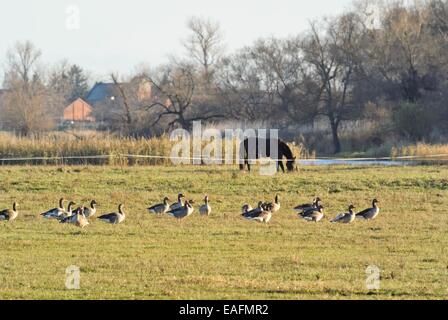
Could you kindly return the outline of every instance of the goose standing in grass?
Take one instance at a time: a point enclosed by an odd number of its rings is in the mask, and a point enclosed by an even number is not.
[[[168,211],[167,214],[171,216],[180,220],[185,218],[192,214],[194,210],[193,206],[191,205],[195,202],[191,200],[186,200],[184,206],[183,206],[179,208]]]
[[[253,210],[252,206],[249,204],[244,204],[242,207],[242,214],[246,213]]]
[[[64,204],[65,199],[63,198],[62,197],[59,201],[59,206],[56,208],[52,209],[40,214],[42,216],[47,219],[58,219],[58,218],[66,213],[65,208],[63,202]]]
[[[209,204],[209,198],[207,194],[204,199],[204,203],[199,209],[200,214],[203,216],[209,216],[211,213],[211,206]]]
[[[162,214],[167,212],[170,210],[170,206],[168,202],[170,198],[166,197],[163,200],[163,202],[159,204],[157,204],[146,209],[150,212],[148,213],[157,214]]]
[[[351,205],[350,205],[347,213],[342,213],[338,215],[332,220],[330,221],[333,223],[340,223],[349,224],[356,220],[356,213],[354,212],[355,206]]]
[[[372,208],[369,208],[357,213],[356,216],[356,218],[360,219],[371,220],[375,219],[378,215],[380,210],[378,206],[379,201],[377,199],[373,199],[372,204]]]
[[[301,213],[299,213],[299,217],[307,221],[314,222],[319,222],[324,216],[323,211],[323,207],[322,205],[318,205],[316,208],[310,209]]]
[[[7,209],[0,211],[0,221],[12,221],[16,219],[18,215],[18,209],[17,211],[18,204],[15,202],[14,201],[12,209]]]
[[[268,203],[264,204],[264,208],[268,211],[272,211],[270,212],[274,213],[280,210],[281,205],[280,207],[279,197],[277,194],[273,203]]]
[[[182,199],[186,197],[181,193],[179,193],[178,196],[178,202],[171,204],[170,209],[171,210],[179,209],[185,206],[184,205],[184,204]]]
[[[84,210],[84,207],[80,207],[76,209],[76,213],[74,215],[61,220],[60,223],[66,223],[73,224],[78,227],[83,228],[89,225],[88,219],[86,218]]]
[[[99,217],[98,218],[98,219],[107,223],[113,224],[117,224],[122,223],[125,219],[125,212],[123,211],[124,205],[122,204],[121,203],[118,207],[118,212],[115,212],[103,215]]]
[[[246,214],[250,215],[254,214],[258,214],[264,211],[264,203],[261,201],[259,201],[257,207],[253,209],[252,209],[250,205],[246,205],[249,206],[246,208],[251,210],[244,211],[242,215]],[[244,206],[243,207],[244,209]]]
[[[94,216],[95,215],[97,211],[96,206],[97,206],[97,202],[94,200],[92,200],[90,204],[90,207],[83,207],[83,211],[84,215],[86,218],[90,218]]]
[[[314,198],[312,203],[304,204],[299,205],[294,208],[295,211],[299,212],[303,212],[316,208],[320,204],[321,200],[319,197],[315,197],[317,198]]]

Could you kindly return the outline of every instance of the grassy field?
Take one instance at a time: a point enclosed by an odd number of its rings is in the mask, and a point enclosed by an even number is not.
[[[365,299],[448,299],[448,166],[406,167],[305,167],[298,173],[264,177],[254,173],[241,175],[235,167],[0,167],[0,207],[10,207],[13,200],[20,202],[20,217],[12,223],[0,223],[0,299],[112,299],[116,298],[135,299]],[[72,226],[41,219],[38,213],[55,206],[60,195],[86,205],[91,198],[98,200],[100,213],[111,212],[121,201],[126,204],[127,219],[123,225],[110,226],[94,219],[86,229],[80,230]],[[196,200],[196,208],[205,194],[209,194],[213,212],[209,218],[200,217],[197,212],[181,223],[167,216],[151,216],[144,211],[146,207],[168,194],[173,201],[179,191]],[[254,205],[259,199],[272,200],[276,193],[280,193],[282,207],[268,226],[243,220],[239,215],[241,205],[249,201]],[[329,224],[329,219],[353,203],[360,209],[369,206],[373,197],[380,199],[382,211],[376,221],[357,221],[352,225]],[[304,222],[289,208],[311,199],[316,194],[323,198],[326,209],[325,220],[317,224]],[[366,267],[376,264],[381,270],[381,289],[372,291],[366,289]],[[71,265],[80,266],[81,290],[67,290],[65,286],[66,268]]]

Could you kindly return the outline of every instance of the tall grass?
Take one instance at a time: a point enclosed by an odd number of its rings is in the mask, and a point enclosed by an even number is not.
[[[173,164],[170,158],[173,147],[177,142],[171,140],[165,135],[160,137],[144,138],[121,137],[109,134],[93,132],[64,133],[60,132],[50,133],[44,135],[28,137],[19,137],[10,133],[0,132],[0,165],[24,164],[85,165],[166,165]],[[290,144],[296,159],[314,157],[302,144]],[[224,158],[226,141],[222,146],[222,156],[211,155],[220,159]],[[233,140],[234,156],[235,158],[237,154],[236,142]],[[192,147],[190,145],[190,156],[194,155]],[[202,142],[203,149],[209,142]],[[188,156],[180,153],[179,156]]]
[[[434,144],[434,145],[422,143],[416,143],[418,144],[398,147],[393,147],[391,150],[391,156],[392,158],[409,156],[422,157],[422,158],[432,156],[438,155],[440,159],[444,159],[444,160],[448,159],[448,144]]]

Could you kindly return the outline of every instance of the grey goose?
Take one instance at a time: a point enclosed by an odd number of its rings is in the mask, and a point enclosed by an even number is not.
[[[158,214],[162,214],[167,212],[170,210],[170,206],[168,202],[169,201],[169,197],[165,197],[162,203],[154,205],[146,209],[150,212],[148,213]]]
[[[316,208],[310,209],[305,211],[301,213],[299,213],[299,217],[307,221],[314,222],[318,222],[324,217],[323,210],[324,207],[322,205],[318,205]]]
[[[338,215],[333,219],[330,221],[333,223],[338,223],[349,224],[356,220],[356,214],[354,210],[356,206],[350,205],[347,213],[342,213]]]
[[[0,212],[0,221],[12,221],[16,219],[18,215],[18,209],[17,211],[18,204],[15,202],[14,201],[12,208],[13,209],[5,209],[1,211]]]
[[[122,223],[125,219],[126,216],[124,210],[123,212],[124,205],[122,204],[121,203],[118,207],[118,212],[115,212],[103,215],[97,218],[100,220],[107,223],[113,224],[117,224]]]
[[[379,201],[377,199],[373,199],[372,203],[372,207],[364,210],[356,214],[356,218],[360,219],[371,220],[375,219],[378,215],[380,210],[378,206]]]
[[[204,204],[200,206],[199,211],[200,215],[205,216],[209,216],[211,213],[211,206],[209,204],[209,198],[207,194],[204,199]]]
[[[167,214],[177,219],[181,220],[189,216],[193,213],[194,209],[192,205],[195,202],[192,200],[187,200],[182,207],[168,211]]]
[[[179,193],[178,196],[178,201],[170,205],[170,210],[178,209],[184,207],[184,204],[182,199],[186,197],[181,193]]]

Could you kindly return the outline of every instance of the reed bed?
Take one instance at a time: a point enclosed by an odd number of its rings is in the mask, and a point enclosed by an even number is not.
[[[416,157],[427,158],[437,156],[436,159],[439,160],[448,160],[448,144],[436,144],[416,143],[418,144],[398,147],[393,147],[391,150],[391,158],[404,157]]]
[[[11,133],[0,132],[0,165],[118,165],[122,166],[143,165],[172,165],[171,153],[177,141],[171,141],[168,135],[150,138],[120,137],[112,134],[93,132],[80,132],[72,133],[56,132],[38,136],[24,137],[17,136]],[[316,155],[310,152],[301,144],[289,144],[297,159],[312,158]],[[221,156],[213,153],[210,156],[217,159],[216,163],[220,165],[226,154],[226,145],[230,142],[226,140],[221,146],[222,150]],[[189,154],[181,153],[176,156],[188,158],[195,156],[191,143]],[[237,142],[233,139],[233,158],[236,159],[237,151]],[[206,146],[214,142],[203,141],[201,150],[207,150]]]

